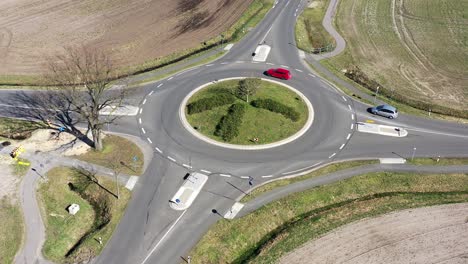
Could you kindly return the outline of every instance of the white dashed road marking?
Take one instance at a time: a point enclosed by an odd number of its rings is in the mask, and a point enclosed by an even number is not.
[[[354,120],[354,114],[351,115],[352,120]]]
[[[241,176],[241,178],[247,179],[251,177],[248,176]]]
[[[347,101],[346,97],[344,96],[342,96],[343,100],[346,101]]]
[[[187,164],[182,164],[182,166],[187,168],[191,168],[193,167]]]
[[[158,85],[157,88],[161,87],[163,84],[164,83],[162,83]]]
[[[266,62],[268,63],[265,64],[270,65],[275,65],[272,63]]]
[[[143,123],[142,122],[141,118],[139,118],[139,124]]]
[[[225,174],[219,174],[220,176],[225,177],[231,177],[231,175]]]
[[[352,131],[354,127],[354,123],[352,123],[350,128]]]
[[[222,62],[221,65],[225,65],[229,63],[227,62]]]
[[[173,77],[171,77],[167,79],[169,81],[173,79]]]
[[[177,161],[173,158],[169,156],[167,156],[168,159],[174,162],[175,162]]]
[[[348,105],[349,108],[352,112],[352,108],[351,105]]]
[[[199,171],[206,173],[211,174],[211,171],[206,170],[202,169]]]
[[[140,108],[139,114],[142,114],[143,110],[143,108]]]
[[[149,96],[151,96],[154,92],[155,91],[151,91],[148,95]]]
[[[315,77],[315,75],[309,73],[308,75],[312,77]]]
[[[283,65],[279,65],[284,68],[288,68],[290,67]]]
[[[264,178],[269,178],[274,176],[272,175],[267,175],[263,176],[260,177]]]
[[[144,135],[145,133],[146,135],[146,132],[144,128],[142,127],[141,129]]]
[[[154,149],[160,153],[162,153],[162,149],[161,151],[158,147],[154,147],[156,148]]]
[[[147,138],[148,141],[151,145],[152,143],[152,142],[150,138]]]
[[[147,100],[146,97],[142,103],[144,105],[146,102]]]
[[[299,69],[294,69],[299,72],[303,72],[303,71]]]
[[[208,65],[204,65],[207,67],[213,66],[213,64],[206,64]]]
[[[349,133],[346,139],[349,140],[351,136],[351,133]]]
[[[344,143],[340,146],[339,150],[340,148],[340,150],[344,148],[345,144]]]
[[[335,156],[337,154],[335,153],[334,153],[328,157],[329,159]]]

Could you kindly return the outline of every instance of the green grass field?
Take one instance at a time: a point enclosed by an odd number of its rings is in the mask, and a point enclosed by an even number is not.
[[[218,221],[190,253],[193,263],[274,263],[281,256],[295,249],[304,243],[340,226],[364,218],[402,209],[448,203],[463,202],[468,202],[468,174],[417,174],[380,172],[362,175],[338,182],[322,186],[303,192],[292,194],[284,198],[266,205],[252,213],[240,219]]]
[[[252,145],[257,143],[251,141],[256,136],[259,140],[258,144],[264,144],[274,142],[283,139],[292,135],[302,128],[306,121],[308,116],[307,107],[304,103],[296,93],[282,86],[268,82],[262,82],[256,94],[249,99],[249,102],[259,98],[270,98],[292,107],[302,115],[296,123],[280,114],[271,112],[264,109],[260,109],[250,106],[243,100],[237,99],[237,101],[246,105],[246,110],[242,124],[239,130],[240,134],[229,143],[235,144]],[[204,112],[190,115],[186,114],[187,119],[193,127],[197,127],[197,131],[209,137],[218,141],[222,141],[222,139],[214,135],[215,129],[222,116],[226,114],[230,104]],[[211,85],[195,94],[189,99],[188,104],[202,98],[212,96],[220,91],[225,91],[233,88],[237,86],[238,80],[230,80]]]
[[[76,192],[71,190],[69,183],[76,183],[76,172],[69,168],[59,167],[51,170],[47,173],[48,181],[40,184],[38,191],[38,198],[46,229],[46,239],[42,251],[45,257],[55,262],[63,263],[98,255],[110,237],[124,212],[131,194],[128,190],[120,186],[120,199],[117,200],[115,197],[95,184],[89,186],[86,191],[95,197],[97,196],[108,197],[111,207],[110,206],[111,221],[99,231],[89,233],[95,226],[94,220],[99,212],[86,200]],[[98,176],[99,183],[113,193],[117,193],[115,182],[107,178]],[[80,207],[79,212],[73,216],[69,215],[66,209],[72,203],[77,203]],[[68,256],[65,255],[78,243],[76,242],[85,237],[80,245]],[[102,237],[103,245],[100,245],[97,238]]]
[[[266,184],[254,189],[250,194],[243,197],[240,202],[245,203],[265,193],[277,188],[308,179],[321,176],[327,174],[342,170],[353,168],[366,165],[375,164],[379,162],[378,160],[365,160],[363,161],[350,161],[334,163],[330,164],[306,174],[301,176],[291,178],[287,178],[270,182],[271,183]]]
[[[108,168],[117,170],[119,173],[123,173],[131,175],[139,175],[143,173],[144,157],[139,147],[132,142],[122,137],[111,135],[107,135],[103,140],[103,150],[100,152],[93,150],[93,149],[82,155],[74,156],[74,158],[106,167]],[[136,156],[136,161],[132,158]]]
[[[297,46],[300,49],[311,53],[316,52],[321,48],[328,47],[331,49],[335,46],[335,41],[322,26],[322,21],[330,0],[316,0],[311,3],[302,13],[299,17],[296,23],[295,30],[295,38]],[[323,50],[324,53],[327,50]]]
[[[347,42],[346,51],[336,57],[322,61],[323,65],[338,74],[342,69],[348,69],[353,66],[357,66],[368,76],[382,85],[381,89],[385,89],[390,94],[397,94],[419,101],[465,111],[468,104],[468,89],[466,89],[466,72],[468,72],[468,56],[467,49],[468,25],[467,0],[454,1],[450,0],[436,1],[414,0],[395,1],[385,0],[344,0],[340,2],[335,22],[338,29]]]
[[[0,263],[13,263],[14,257],[18,250],[19,250],[23,240],[24,228],[23,217],[21,212],[20,207],[17,203],[13,203],[9,198],[3,197],[0,201],[0,223],[1,221],[0,230]]]

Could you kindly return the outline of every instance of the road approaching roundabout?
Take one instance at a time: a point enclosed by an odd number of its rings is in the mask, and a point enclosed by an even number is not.
[[[211,144],[226,148],[248,150],[256,150],[272,148],[286,144],[302,136],[312,125],[314,118],[314,109],[307,97],[296,89],[277,81],[261,78],[254,78],[259,81],[257,95],[250,90],[239,94],[238,89],[247,78],[236,77],[219,80],[202,85],[190,92],[181,103],[179,110],[179,116],[184,127],[197,138]],[[230,115],[237,115],[233,112],[237,105],[242,113],[237,127],[225,123],[229,122]],[[205,106],[196,108],[198,103],[210,104],[214,100],[221,101],[221,99],[225,101],[209,109],[205,109]],[[234,136],[226,136],[222,134],[224,124],[227,131],[239,129]]]

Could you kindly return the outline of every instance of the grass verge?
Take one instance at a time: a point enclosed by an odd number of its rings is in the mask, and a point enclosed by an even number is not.
[[[108,135],[103,140],[103,150],[100,152],[93,150],[91,150],[82,155],[74,156],[74,158],[106,167],[118,172],[133,175],[141,175],[143,172],[144,159],[143,154],[139,148],[139,147],[129,140],[118,136]]]
[[[24,226],[22,214],[20,208],[19,204],[13,203],[8,197],[3,197],[0,201],[0,223],[1,221],[0,230],[0,263],[13,263],[15,255],[20,248],[21,244],[23,240]]]
[[[331,173],[338,171],[357,167],[366,165],[375,164],[379,162],[378,160],[363,160],[359,161],[348,161],[329,164],[325,166],[304,175],[296,177],[289,178],[273,181],[254,189],[250,194],[243,197],[240,202],[245,203],[249,201],[254,199],[259,196],[274,189],[291,184],[297,182]]]
[[[195,263],[244,263],[250,261],[257,263],[272,263],[281,256],[308,241],[337,227],[359,219],[401,209],[440,204],[468,201],[468,174],[419,174],[380,172],[366,174],[316,188],[303,192],[291,194],[287,197],[266,205],[254,212],[242,218],[229,221],[224,219],[219,221],[201,240],[190,254]]]
[[[245,111],[239,131],[239,135],[228,143],[247,145],[271,143],[291,136],[302,128],[308,117],[307,107],[297,94],[290,90],[282,86],[270,82],[262,81],[255,95],[249,97],[249,103],[260,98],[265,99],[269,98],[293,108],[301,114],[299,120],[295,122],[278,113],[274,113],[267,110],[253,107],[243,100],[237,99],[235,103],[240,103],[245,105]],[[186,114],[188,122],[200,132],[206,136],[218,141],[223,141],[221,137],[215,135],[216,127],[224,115],[226,115],[230,105],[225,105],[214,109],[191,115]],[[239,80],[230,80],[217,83],[209,86],[196,93],[189,99],[188,103],[196,101],[200,99],[210,97],[222,93],[230,93],[238,84]],[[254,142],[252,138],[259,138],[258,142]]]
[[[407,163],[409,164],[418,165],[436,165],[440,166],[455,165],[468,165],[468,158],[439,158],[439,160],[436,158],[414,158],[413,160],[409,159],[407,159]]]
[[[329,4],[329,0],[318,0],[311,3],[302,13],[297,20],[295,28],[295,36],[297,47],[302,50],[312,53],[326,52],[331,51],[336,44],[334,38],[326,31],[322,25],[322,21]],[[330,50],[326,50],[327,47]]]
[[[47,174],[48,181],[40,184],[38,191],[38,198],[46,229],[46,240],[43,247],[43,253],[46,258],[59,263],[66,263],[84,261],[99,254],[108,240],[123,214],[131,194],[126,188],[120,187],[120,199],[117,200],[113,194],[117,194],[116,185],[112,180],[104,177],[95,177],[98,184],[86,180],[80,172],[71,168],[60,167],[50,170]],[[73,216],[68,214],[66,208],[73,203],[79,204],[80,210]],[[103,244],[98,243],[101,236]]]

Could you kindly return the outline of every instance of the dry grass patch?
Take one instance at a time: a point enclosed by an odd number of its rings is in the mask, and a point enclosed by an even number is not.
[[[143,172],[144,159],[143,154],[139,148],[139,147],[129,140],[118,136],[108,135],[103,140],[103,150],[100,152],[93,150],[93,149],[83,155],[75,156],[74,157],[81,160],[103,166],[125,174],[134,175],[141,175]]]
[[[0,263],[13,263],[15,255],[20,248],[23,238],[24,228],[23,217],[20,208],[19,204],[13,203],[8,197],[3,197],[0,201],[0,223],[1,221],[0,230]]]

